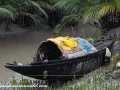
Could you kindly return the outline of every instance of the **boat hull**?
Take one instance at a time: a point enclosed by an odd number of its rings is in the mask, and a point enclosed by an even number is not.
[[[105,53],[106,49],[104,48],[101,49],[97,51],[99,52],[97,52],[86,55],[82,57],[75,58],[67,60],[60,60],[56,61],[58,60],[48,62],[34,63],[24,66],[20,66],[12,64],[9,64],[5,65],[5,67],[10,69],[23,75],[34,78],[39,79],[45,80],[46,78],[49,81],[60,81],[58,80],[62,81],[74,78],[74,77],[78,77],[83,76],[83,75],[92,71],[98,68],[105,63]],[[109,42],[109,46],[108,44],[104,45],[105,46],[109,48],[110,50],[111,51],[112,51],[113,45],[116,39],[115,37],[114,39],[113,39]]]

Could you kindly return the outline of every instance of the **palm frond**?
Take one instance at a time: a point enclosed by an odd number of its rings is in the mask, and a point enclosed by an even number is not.
[[[55,4],[54,7],[58,10],[62,11],[64,13],[68,14],[68,15],[73,13],[74,14],[80,12],[81,8],[81,5],[83,5],[79,2],[75,0],[76,1],[70,0],[66,0],[68,1],[62,1]]]
[[[31,0],[28,1],[28,2],[31,6],[32,7],[33,7],[37,10],[44,15],[45,15],[46,19],[48,19],[48,16],[46,12],[41,8],[39,4]]]
[[[115,4],[117,9],[116,12],[120,12],[120,0],[115,0]]]
[[[15,19],[15,16],[13,11],[9,9],[11,8],[7,6],[2,5],[4,6],[1,5],[0,8],[0,17],[5,18],[9,18],[13,20]]]
[[[23,12],[19,12],[19,15],[27,16],[33,19],[35,23],[38,22],[39,24],[40,20],[40,19],[36,17],[36,16],[29,13]]]
[[[99,18],[107,14],[108,13],[114,13],[114,12],[116,8],[114,3],[112,2],[108,2],[110,3],[104,3],[100,5],[94,6],[89,8],[89,10],[84,13],[84,17],[83,17],[85,22],[88,20],[86,19],[93,18],[94,19]]]
[[[47,3],[42,1],[37,1],[38,4],[43,8],[45,8],[49,10],[54,11],[56,9],[54,7]]]
[[[71,14],[73,15],[65,16],[63,17],[59,24],[55,27],[54,32],[58,34],[59,35],[61,35],[62,31],[66,28],[66,24],[72,20],[74,19],[74,20],[79,22],[81,18],[80,19],[81,15],[82,14]]]
[[[67,10],[65,9],[67,8],[64,8],[68,2],[64,1],[63,2],[59,2],[54,5],[53,7],[57,9],[59,11],[64,14],[64,12],[65,14]]]

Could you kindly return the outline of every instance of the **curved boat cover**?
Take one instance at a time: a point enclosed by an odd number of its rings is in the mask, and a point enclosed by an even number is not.
[[[77,46],[77,40],[71,39],[73,38],[65,37],[59,37],[55,38],[51,38],[46,40],[51,41],[58,45],[61,49],[66,50],[71,50]]]
[[[96,52],[97,50],[95,47],[86,40],[78,37],[74,38],[75,37],[58,37],[56,38],[51,38],[46,40],[48,41],[43,41],[39,47],[38,53],[39,51],[40,53],[40,48],[47,46],[46,47],[46,48],[50,46],[52,47],[50,49],[49,47],[46,51],[45,49],[44,52],[42,52],[43,55],[45,51],[47,52],[47,50],[53,49],[57,48],[60,50],[58,51],[62,53],[61,56],[58,57],[63,57],[69,59],[78,57],[83,56],[90,53]],[[47,45],[49,44],[47,43],[54,43],[57,47],[54,46],[53,48],[52,45],[52,44]],[[51,54],[52,53],[56,53],[58,50],[56,51],[52,50]],[[40,58],[42,56],[41,54]]]

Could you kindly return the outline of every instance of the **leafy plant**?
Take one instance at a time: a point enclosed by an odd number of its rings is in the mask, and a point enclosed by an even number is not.
[[[116,63],[120,60],[120,53],[118,52],[117,52],[112,56],[110,65],[109,66],[109,72],[112,73],[112,72],[115,68],[116,67]]]
[[[44,75],[45,80],[48,75],[48,71],[45,70],[43,73]]]
[[[61,34],[61,33],[64,29],[66,27],[67,23],[72,21],[83,22],[85,23],[88,22],[89,19],[98,19],[98,20],[101,25],[99,26],[103,26],[100,28],[104,31],[101,32],[105,32],[107,27],[108,30],[110,26],[107,24],[105,23],[110,22],[116,21],[116,18],[115,20],[114,15],[117,16],[117,15],[120,11],[120,0],[67,0],[63,1],[61,0],[57,2],[54,6],[58,11],[61,11],[64,16],[58,25],[55,27],[54,32],[58,33],[56,34]],[[105,20],[101,20],[101,18],[109,14],[110,14],[110,15],[106,17],[110,17]],[[109,22],[108,20],[109,18]],[[117,20],[119,20],[118,18]],[[111,17],[112,16],[114,17]],[[104,21],[106,22],[103,22]]]
[[[15,20],[21,19],[19,21],[23,20],[23,19],[26,17],[24,16],[29,17],[35,21],[33,22],[38,22],[40,21],[39,18],[37,18],[36,14],[40,13],[44,15],[46,18],[47,19],[48,19],[48,15],[44,9],[46,9],[51,10],[49,11],[55,10],[51,5],[44,1],[40,0],[6,0],[8,1],[4,0],[1,0],[0,3],[0,18],[4,20],[4,19],[8,18],[6,19]]]

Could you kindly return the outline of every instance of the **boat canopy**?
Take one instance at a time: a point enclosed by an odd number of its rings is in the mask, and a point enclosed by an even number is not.
[[[98,50],[95,47],[86,40],[78,37],[59,37],[55,38],[52,38],[48,39],[45,41],[41,42],[41,43],[37,51],[36,56],[37,60],[58,60],[62,58],[67,59],[75,58],[78,57],[91,53],[95,52]]]

